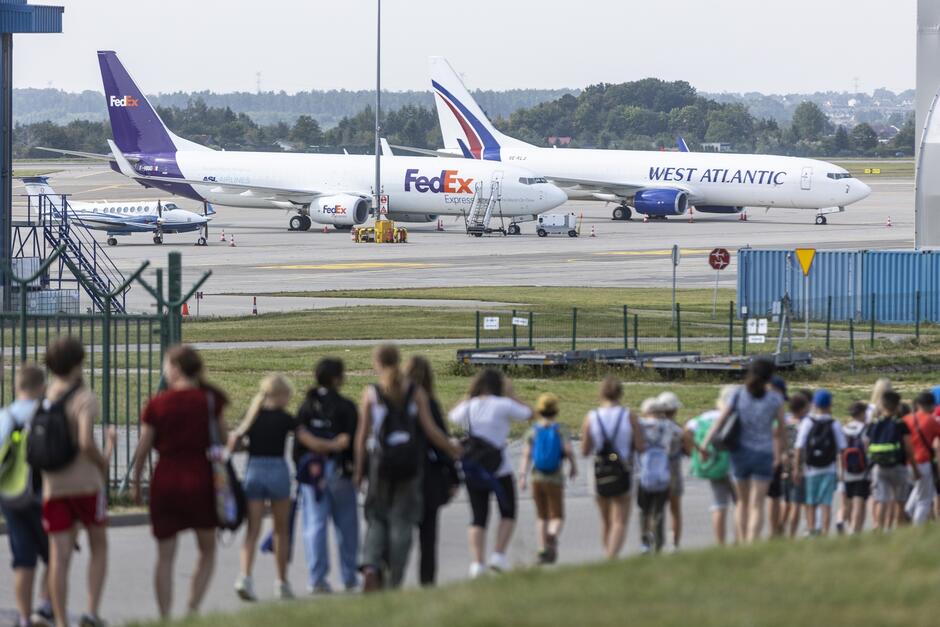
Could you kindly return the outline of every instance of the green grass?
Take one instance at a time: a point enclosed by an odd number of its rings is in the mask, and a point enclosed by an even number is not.
[[[836,165],[844,168],[855,176],[876,178],[880,177],[901,178],[914,178],[914,160],[909,158],[907,159],[869,160],[838,160],[832,162]],[[881,169],[881,175],[864,174],[865,169],[873,169],[876,168]]]
[[[355,298],[490,301],[526,305],[536,311],[570,311],[571,307],[587,308],[637,306],[649,309],[671,309],[671,291],[663,288],[610,288],[576,287],[506,286],[479,286],[451,288],[416,288],[279,292],[267,294],[271,296],[302,296],[344,299]],[[682,289],[677,291],[682,306],[691,309],[707,308],[711,312],[713,289]],[[719,289],[718,302],[725,305],[736,297],[733,289]]]
[[[621,561],[555,569],[533,569],[446,586],[437,590],[410,590],[367,597],[341,597],[303,602],[267,604],[232,614],[219,614],[187,619],[177,624],[195,627],[215,625],[238,627],[263,624],[287,627],[306,625],[408,627],[457,627],[589,625],[595,627],[642,625],[693,627],[827,625],[934,625],[940,603],[936,595],[940,579],[935,557],[940,549],[940,529],[933,526],[905,530],[882,536],[871,534],[846,538],[767,543],[747,548],[701,550],[653,558],[638,557]]]

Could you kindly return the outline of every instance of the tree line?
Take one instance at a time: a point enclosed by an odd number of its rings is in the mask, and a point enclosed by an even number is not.
[[[865,122],[850,128],[833,125],[819,106],[808,100],[796,107],[789,125],[752,115],[743,103],[719,102],[699,94],[688,82],[645,79],[621,84],[600,84],[531,106],[519,108],[504,116],[493,116],[495,125],[506,134],[542,147],[552,138],[562,138],[571,147],[648,150],[673,149],[679,135],[696,151],[711,143],[729,144],[732,151],[802,156],[870,157],[914,154],[914,119],[908,119],[894,138],[882,143],[873,127]],[[344,116],[333,127],[325,129],[313,116],[302,114],[293,120],[262,124],[246,113],[211,105],[198,97],[181,106],[157,106],[160,116],[175,133],[217,149],[270,151],[371,152],[373,144],[374,110],[368,105],[355,114]],[[105,153],[111,129],[106,121],[75,120],[63,124],[47,121],[16,125],[14,132],[14,158],[49,157],[36,146]],[[389,143],[436,149],[442,145],[436,114],[431,106],[408,104],[384,111],[381,128]]]

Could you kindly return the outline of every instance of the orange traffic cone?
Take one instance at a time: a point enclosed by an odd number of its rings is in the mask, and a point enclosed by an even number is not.
[[[220,242],[226,242],[226,236],[223,228],[221,231],[220,238]]]
[[[595,227],[593,224],[591,228],[591,233],[590,237],[594,238],[595,236],[596,238],[596,232]]]
[[[253,315],[257,316],[258,314],[257,301],[257,296],[253,297],[252,314]]]
[[[229,245],[231,246],[229,247],[236,247],[236,242],[234,234],[233,234],[230,239]]]
[[[892,227],[892,225],[890,216],[888,216],[886,222],[885,226],[888,228]]]
[[[329,231],[329,229],[327,225],[324,225],[322,231],[324,233],[328,233]]]
[[[189,310],[188,303],[184,302],[182,306],[182,316],[189,316]]]

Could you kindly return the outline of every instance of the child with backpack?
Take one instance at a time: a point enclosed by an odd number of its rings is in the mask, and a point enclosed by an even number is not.
[[[736,495],[730,477],[730,454],[726,451],[719,451],[710,445],[705,456],[700,450],[714,422],[720,415],[722,410],[730,404],[736,389],[732,384],[722,387],[716,405],[716,409],[707,411],[699,416],[688,421],[685,426],[685,433],[691,436],[693,443],[691,470],[692,476],[709,481],[712,494],[711,512],[713,529],[716,541],[720,546],[726,543],[727,512],[736,502]]]
[[[573,479],[577,474],[577,467],[568,436],[556,421],[559,410],[559,402],[555,394],[543,394],[538,398],[535,409],[537,420],[526,436],[519,476],[519,487],[523,492],[527,487],[527,479],[531,465],[532,479],[531,487],[537,514],[536,529],[539,548],[538,558],[539,564],[553,564],[557,559],[558,539],[564,523],[564,482],[563,461],[568,460],[568,476]]]
[[[795,465],[797,481],[804,481],[805,497],[805,507],[807,526],[811,535],[827,535],[829,530],[831,521],[831,506],[842,463],[841,452],[846,449],[846,441],[840,423],[834,420],[831,414],[832,396],[828,390],[822,389],[816,391],[813,397],[813,413],[800,424],[795,445],[796,455]],[[817,528],[818,513],[821,513],[821,528]]]
[[[44,391],[45,379],[43,371],[35,365],[23,364],[17,372],[15,384],[16,400],[0,412],[0,510],[6,523],[14,574],[14,587],[20,626],[49,623],[54,619],[49,595],[48,576],[49,544],[42,522],[39,475],[31,469],[26,459],[26,434]],[[46,566],[40,580],[40,606],[33,613],[33,592],[36,567],[40,558]]]
[[[669,498],[672,481],[672,466],[670,459],[681,452],[682,444],[682,430],[676,423],[666,417],[666,411],[657,399],[647,399],[641,407],[644,417],[639,421],[647,447],[638,455],[638,487],[637,500],[641,513],[642,542],[640,551],[645,555],[651,551],[660,552],[664,544],[664,511]]]
[[[795,445],[800,424],[807,419],[810,412],[812,395],[810,391],[800,390],[790,395],[784,420],[784,447],[782,456],[783,480],[783,495],[786,506],[784,514],[784,530],[790,539],[795,537],[798,531],[803,513],[802,509],[805,504],[805,487],[802,481],[796,482],[796,458]]]
[[[870,465],[866,451],[864,438],[866,426],[865,419],[867,411],[867,403],[856,401],[849,406],[850,420],[842,427],[846,440],[846,449],[842,452],[843,468],[843,482],[844,488],[837,529],[841,524],[851,533],[860,533],[864,528],[867,502],[871,493],[870,472]]]
[[[877,413],[865,431],[868,457],[872,467],[871,481],[874,504],[873,512],[875,529],[881,531],[889,529],[891,519],[902,520],[900,512],[908,496],[911,471],[916,482],[920,477],[913,452],[910,430],[900,415],[901,397],[897,392],[890,390],[883,393]],[[907,464],[912,468],[908,471]]]

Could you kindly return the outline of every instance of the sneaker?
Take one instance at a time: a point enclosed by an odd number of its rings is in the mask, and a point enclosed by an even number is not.
[[[310,593],[314,595],[327,595],[332,594],[333,590],[329,583],[324,582],[322,583],[316,584],[310,589]]]
[[[381,573],[376,568],[365,568],[363,571],[363,577],[362,592],[366,594],[380,591],[383,587]]]
[[[838,521],[835,526],[838,534],[839,535],[844,535],[845,531],[845,525],[844,521]]]
[[[475,562],[470,565],[469,571],[469,575],[470,579],[474,579],[478,578],[482,576],[486,573],[486,568],[483,563]]]
[[[640,552],[641,555],[646,555],[650,554],[651,550],[651,546],[647,543],[645,541],[641,543]]]
[[[239,598],[248,602],[253,602],[257,600],[253,587],[253,582],[250,576],[242,576],[235,582],[234,589]]]
[[[95,615],[87,613],[81,615],[79,622],[79,627],[106,627],[107,623],[99,617]]]
[[[547,539],[547,545],[545,551],[547,562],[545,563],[551,564],[556,563],[558,556],[558,540],[556,535],[549,535]]]
[[[505,555],[500,553],[493,553],[490,557],[488,565],[491,570],[498,573],[510,570],[510,565]]]
[[[275,597],[280,600],[286,600],[295,599],[294,594],[288,581],[275,581],[274,588]]]
[[[51,627],[55,624],[53,611],[50,602],[46,601],[35,610],[34,610],[27,623],[28,625],[32,625],[34,627]]]

